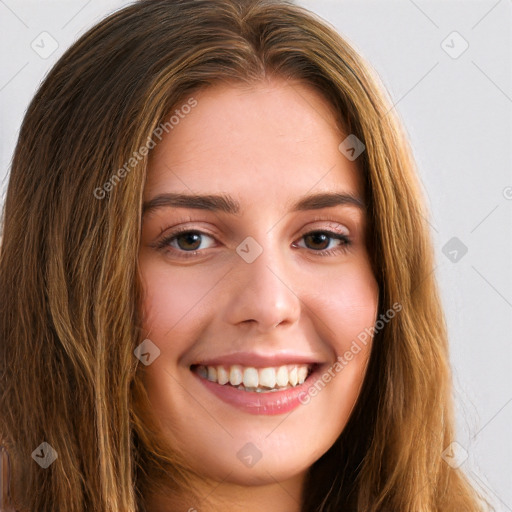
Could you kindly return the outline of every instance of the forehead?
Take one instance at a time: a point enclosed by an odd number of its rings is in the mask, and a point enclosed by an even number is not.
[[[339,131],[332,108],[325,98],[312,87],[301,83],[275,80],[250,87],[224,84],[203,89],[193,94],[196,106],[180,116],[179,122],[165,135],[152,152],[144,196],[145,201],[159,193],[177,191],[202,194],[225,192],[236,196],[242,201],[281,205],[307,193],[342,191],[362,198],[362,176],[355,162],[348,160],[337,148],[346,135]]]

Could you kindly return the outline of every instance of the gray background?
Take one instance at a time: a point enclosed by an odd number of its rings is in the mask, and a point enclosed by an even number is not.
[[[411,139],[431,214],[430,222],[436,250],[435,272],[440,284],[448,321],[457,408],[458,447],[457,457],[469,456],[460,467],[489,497],[499,511],[512,511],[512,264],[512,0],[472,1],[388,1],[300,0],[300,4],[311,9],[332,24],[376,69],[390,95]],[[0,72],[0,192],[3,198],[12,154],[23,115],[41,80],[67,47],[80,35],[103,17],[128,3],[120,0],[40,1],[0,0],[0,45],[2,49]],[[52,44],[59,45],[51,55],[39,55],[52,49]],[[465,40],[469,46],[462,54]]]

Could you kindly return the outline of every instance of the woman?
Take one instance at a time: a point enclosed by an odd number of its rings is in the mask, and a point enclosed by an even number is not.
[[[70,48],[47,77],[26,113],[15,153],[5,205],[3,242],[0,261],[2,394],[0,436],[10,455],[11,498],[16,510],[117,511],[205,510],[344,511],[478,511],[483,505],[461,472],[444,461],[454,436],[446,330],[434,275],[432,247],[422,198],[409,145],[380,83],[358,54],[324,21],[289,2],[264,0],[143,0],[104,19]]]

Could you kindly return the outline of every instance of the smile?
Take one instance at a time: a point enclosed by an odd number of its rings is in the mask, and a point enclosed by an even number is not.
[[[257,364],[262,366],[250,366],[249,357],[243,357],[239,355],[233,357],[231,361],[221,360],[206,362],[202,364],[193,364],[190,369],[197,379],[206,389],[210,393],[225,403],[242,411],[258,415],[270,415],[283,414],[289,412],[303,404],[302,397],[307,396],[308,390],[321,376],[325,363],[295,361],[293,362],[280,361],[278,366],[269,366],[270,358],[260,358],[252,357],[252,365]],[[242,365],[240,359],[245,359]]]
[[[221,365],[215,366],[210,366],[198,365],[191,368],[203,379],[223,385],[231,386],[243,391],[251,391],[261,393],[275,392],[292,388],[304,383],[311,372],[314,365],[309,365],[303,364],[283,365],[276,367],[255,368],[255,367],[236,365],[225,366]]]

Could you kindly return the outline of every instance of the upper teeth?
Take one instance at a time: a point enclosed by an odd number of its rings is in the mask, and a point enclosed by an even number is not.
[[[296,386],[298,384],[302,384],[306,379],[310,369],[310,365],[285,365],[277,367],[256,368],[254,367],[244,367],[240,365],[233,365],[226,367],[221,365],[217,366],[207,366],[201,365],[196,368],[197,373],[204,378],[222,385],[229,383],[234,386],[257,389],[258,388],[265,388],[272,389],[278,387]]]

